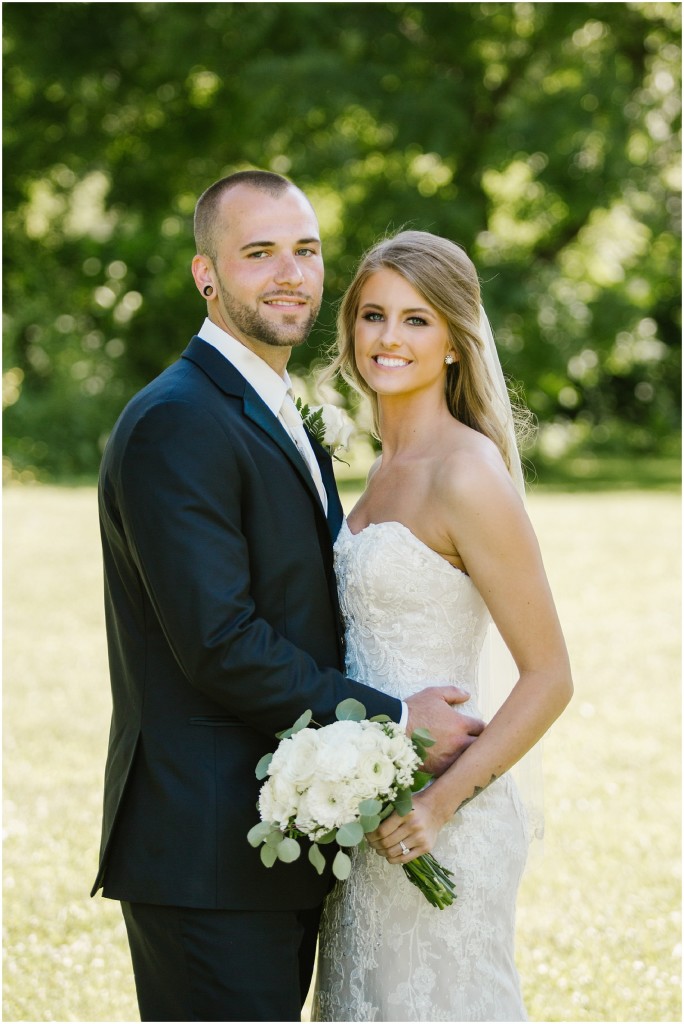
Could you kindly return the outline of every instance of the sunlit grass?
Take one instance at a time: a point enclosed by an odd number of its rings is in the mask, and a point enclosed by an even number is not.
[[[526,875],[520,899],[518,959],[531,1018],[556,1021],[681,1021],[679,990],[681,962],[680,927],[680,609],[679,500],[676,495],[619,494],[532,496],[530,508],[539,533],[573,661],[576,698],[548,736],[545,746],[547,835],[544,860]]]
[[[680,1021],[679,684],[679,501],[676,493],[533,494],[530,503],[572,653],[577,697],[546,740],[546,857],[527,872],[519,902],[518,959],[531,1019],[549,1021]],[[96,869],[103,769],[108,730],[109,696],[102,614],[100,557],[94,489],[8,488],[5,495],[5,646],[4,701],[5,759],[4,1019],[11,1021],[129,1021],[138,1019],[125,935],[117,904],[87,895]]]

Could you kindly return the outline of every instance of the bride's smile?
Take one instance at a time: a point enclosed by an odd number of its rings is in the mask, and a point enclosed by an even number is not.
[[[393,269],[383,268],[369,276],[360,292],[359,305],[355,328],[355,354],[359,371],[370,387],[380,395],[395,395],[438,387],[443,390],[446,371],[445,357],[451,349],[447,321],[407,279]]]
[[[411,364],[412,360],[399,357],[392,357],[380,354],[373,357],[377,365],[388,368],[400,368],[408,366]]]

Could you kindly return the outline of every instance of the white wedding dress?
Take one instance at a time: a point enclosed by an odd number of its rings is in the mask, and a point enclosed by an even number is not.
[[[324,906],[320,937],[317,984],[311,1020],[320,1021],[527,1021],[514,960],[515,902],[528,847],[525,812],[513,779],[506,774],[461,809],[440,833],[432,854],[453,872],[457,899],[447,910],[433,908],[397,865],[391,865],[368,848],[354,851],[352,874],[346,882],[337,884]],[[472,698],[458,709],[481,718],[478,706],[478,661],[490,618],[483,601],[469,577],[451,565],[398,522],[373,524],[354,536],[345,521],[335,546],[336,570],[346,629],[348,675],[404,699],[427,685],[453,683],[467,688]]]

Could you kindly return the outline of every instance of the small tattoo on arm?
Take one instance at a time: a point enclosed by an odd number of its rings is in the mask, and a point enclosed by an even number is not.
[[[482,786],[475,786],[474,791],[471,796],[462,801],[457,809],[457,811],[476,798],[497,779],[497,775],[493,774],[490,779],[489,782]]]

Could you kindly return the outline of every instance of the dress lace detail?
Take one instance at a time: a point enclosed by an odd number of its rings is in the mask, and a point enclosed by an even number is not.
[[[430,906],[397,866],[392,866],[369,849],[354,850],[352,876],[337,885],[325,903],[321,929],[313,1021],[527,1021],[513,955],[516,894],[527,854],[528,838],[524,812],[513,780],[506,774],[455,815],[440,834],[433,855],[453,871],[458,899],[443,912]],[[346,629],[348,675],[404,699],[427,685],[454,683],[466,687],[472,698],[460,709],[477,716],[478,659],[490,619],[485,604],[469,577],[445,561],[399,522],[373,524],[355,536],[344,523],[335,547],[336,569]]]

